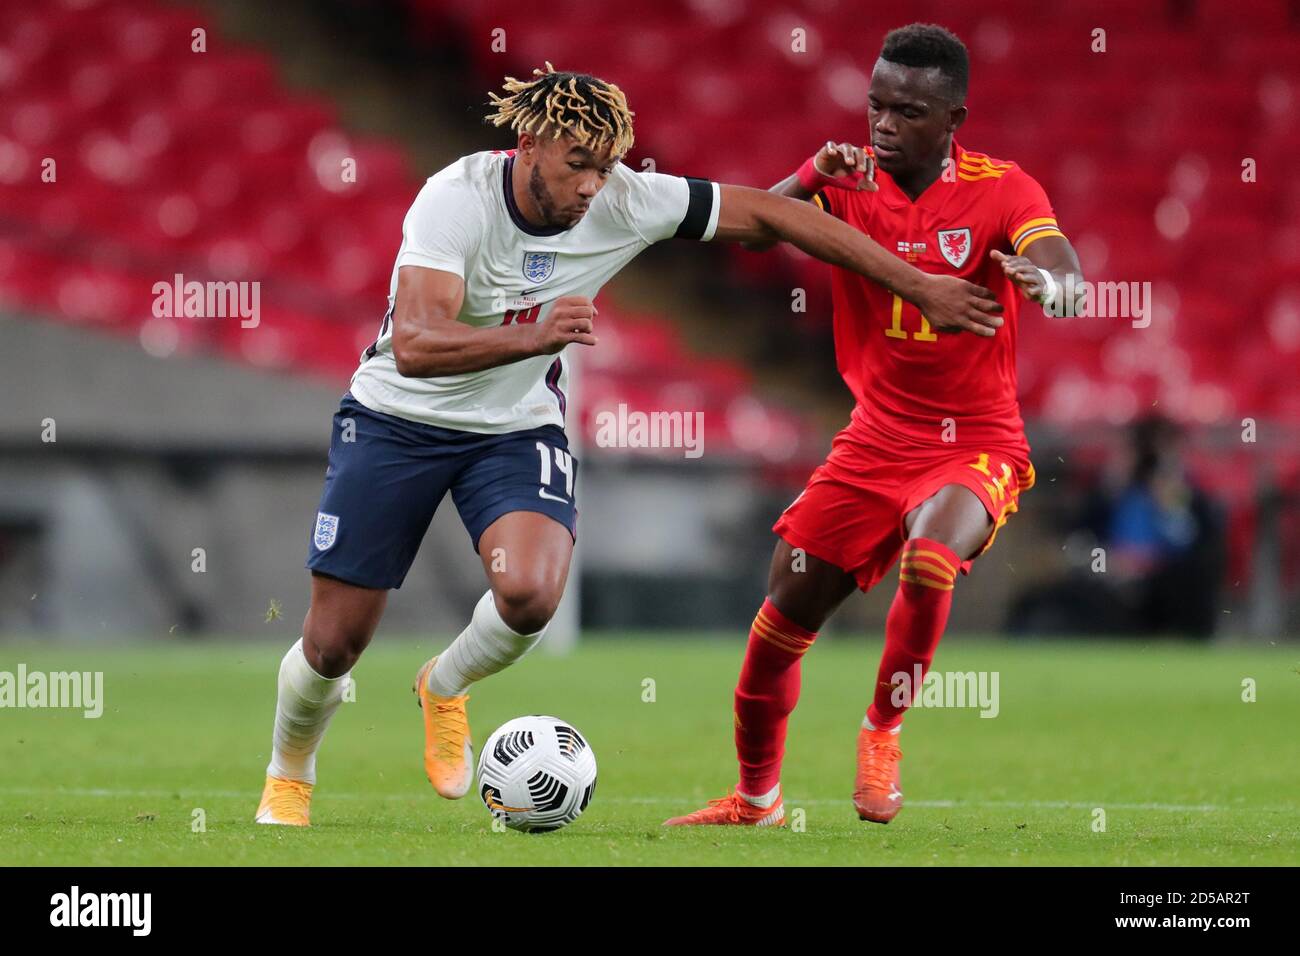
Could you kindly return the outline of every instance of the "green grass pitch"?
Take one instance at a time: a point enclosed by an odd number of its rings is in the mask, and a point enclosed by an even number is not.
[[[99,720],[72,711],[0,709],[0,864],[343,865],[631,865],[1294,864],[1300,861],[1300,770],[1295,736],[1300,723],[1300,649],[1201,648],[1169,643],[1003,643],[952,636],[940,650],[936,668],[1000,672],[1000,715],[982,720],[974,709],[916,710],[903,731],[903,786],[909,804],[888,827],[859,822],[850,805],[856,736],[879,650],[879,642],[825,640],[805,658],[802,704],[792,719],[784,779],[787,813],[802,812],[799,830],[663,829],[660,821],[723,794],[736,780],[729,704],[742,649],[740,639],[657,640],[645,635],[588,641],[569,658],[539,653],[475,689],[469,714],[477,741],[513,715],[550,712],[576,724],[594,746],[601,771],[595,798],[583,817],[565,831],[533,836],[492,830],[490,816],[473,794],[456,803],[438,799],[422,774],[422,723],[409,686],[431,645],[381,636],[356,669],[357,701],[344,704],[323,743],[311,830],[256,826],[250,821],[261,790],[270,734],[276,669],[287,642],[88,647],[0,644],[0,670],[103,670],[106,705]],[[1256,681],[1257,701],[1242,702],[1244,678]],[[1105,810],[1105,832],[1094,832],[1094,807]],[[206,832],[193,832],[194,810],[203,809]],[[645,680],[654,680],[654,702],[643,701]]]

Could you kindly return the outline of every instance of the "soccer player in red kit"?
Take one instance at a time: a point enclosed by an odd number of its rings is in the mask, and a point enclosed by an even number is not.
[[[957,578],[984,551],[1035,479],[1016,395],[1015,345],[1022,296],[1057,314],[1073,314],[1078,304],[1068,290],[1082,289],[1079,263],[1040,185],[1017,166],[962,147],[952,137],[967,115],[968,56],[962,41],[939,26],[915,24],[890,32],[872,72],[869,101],[870,149],[830,142],[773,191],[813,202],[926,272],[955,275],[994,291],[1003,313],[941,326],[889,291],[840,268],[833,270],[834,333],[838,367],[857,402],[849,424],[834,439],[830,455],[774,526],[778,539],[770,571],[768,596],[753,623],[735,697],[735,736],[741,776],[734,792],[668,824],[783,825],[784,815],[779,777],[788,721],[799,694],[800,660],[827,618],[855,588],[871,589],[901,555],[898,589],[888,614],[877,682],[859,734],[854,805],[862,819],[886,824],[901,808],[899,731],[905,707],[914,699],[913,675],[928,669],[947,621]]]

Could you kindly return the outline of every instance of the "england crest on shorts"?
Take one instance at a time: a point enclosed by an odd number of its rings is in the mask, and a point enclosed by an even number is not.
[[[313,544],[318,551],[327,551],[332,547],[336,539],[339,523],[339,516],[325,513],[319,511],[313,537]]]
[[[952,266],[959,268],[965,264],[971,251],[971,232],[970,228],[955,229],[938,231],[939,247],[941,254]]]
[[[529,252],[524,255],[522,274],[530,283],[540,283],[549,278],[553,272],[556,256],[556,252]]]

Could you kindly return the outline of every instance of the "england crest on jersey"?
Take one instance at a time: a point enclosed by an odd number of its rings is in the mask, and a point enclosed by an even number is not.
[[[319,511],[313,537],[313,544],[318,551],[327,551],[335,544],[339,523],[339,516],[325,513]]]
[[[946,261],[956,268],[963,266],[969,257],[972,245],[970,228],[955,229],[938,231],[939,247],[941,253]]]
[[[551,276],[554,268],[556,253],[552,252],[529,252],[524,255],[522,274],[530,283],[538,283],[543,282]]]

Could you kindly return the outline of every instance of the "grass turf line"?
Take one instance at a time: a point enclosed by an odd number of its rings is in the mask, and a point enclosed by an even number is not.
[[[743,648],[739,640],[665,640],[633,635],[614,641],[590,640],[568,659],[538,654],[474,689],[469,711],[476,741],[520,713],[555,713],[579,726],[596,750],[601,775],[593,803],[578,823],[556,834],[496,833],[474,793],[455,803],[438,799],[421,772],[422,725],[409,683],[432,646],[380,636],[356,669],[357,701],[343,705],[323,744],[310,831],[252,825],[266,765],[278,662],[289,640],[102,648],[0,643],[0,670],[103,670],[105,715],[92,721],[73,711],[0,709],[0,864],[131,865],[645,865],[1290,864],[1300,863],[1300,779],[1293,733],[1300,722],[1300,655],[1295,648],[1201,648],[1178,644],[1004,643],[953,637],[940,650],[936,668],[1000,672],[1000,715],[982,720],[974,709],[914,711],[903,732],[903,788],[910,803],[889,827],[858,822],[851,806],[855,735],[874,678],[879,642],[825,641],[805,658],[802,701],[791,722],[784,779],[787,813],[803,811],[804,832],[715,828],[665,831],[660,822],[725,793],[735,780],[730,699]],[[1247,676],[1257,681],[1257,703],[1241,702],[1241,683]],[[1093,832],[1094,807],[1106,809],[1106,832]],[[191,832],[195,808],[205,811],[207,832]],[[654,680],[654,703],[643,702],[645,679]]]

